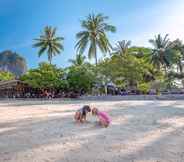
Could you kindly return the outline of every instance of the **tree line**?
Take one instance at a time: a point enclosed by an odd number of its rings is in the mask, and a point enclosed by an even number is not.
[[[90,14],[85,20],[81,21],[81,25],[82,31],[76,34],[76,38],[77,42],[75,46],[76,52],[76,59],[70,59],[71,66],[64,68],[59,68],[55,65],[52,64],[53,57],[63,52],[64,48],[63,42],[64,38],[56,34],[57,30],[55,27],[47,26],[38,38],[34,39],[33,47],[38,49],[38,54],[39,58],[42,54],[47,54],[49,63],[44,62],[39,64],[38,68],[28,70],[28,72],[20,78],[22,80],[32,86],[32,87],[46,89],[60,89],[64,91],[76,91],[82,93],[91,93],[96,88],[100,89],[103,93],[107,93],[107,86],[110,84],[119,89],[127,90],[134,89],[142,93],[147,93],[154,87],[158,92],[160,89],[169,90],[167,89],[177,88],[176,79],[183,83],[184,45],[181,40],[177,39],[173,41],[170,40],[168,35],[163,36],[159,34],[155,36],[155,38],[148,40],[152,48],[131,46],[131,41],[127,40],[118,41],[114,47],[112,46],[107,33],[116,33],[116,27],[108,23],[108,17],[101,14]],[[103,53],[106,57],[99,59],[98,53]],[[88,60],[93,59],[95,60],[95,64],[91,64]],[[87,60],[85,53],[88,57]]]

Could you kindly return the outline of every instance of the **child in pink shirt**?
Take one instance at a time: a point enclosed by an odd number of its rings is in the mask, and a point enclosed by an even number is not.
[[[96,108],[93,108],[92,110],[92,114],[98,116],[99,120],[99,124],[102,126],[107,128],[111,122],[111,118],[109,116],[106,112],[100,111]]]

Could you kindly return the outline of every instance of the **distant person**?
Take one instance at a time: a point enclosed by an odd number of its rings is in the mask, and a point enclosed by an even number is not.
[[[99,121],[99,124],[103,127],[107,128],[110,124],[111,122],[111,118],[110,117],[106,112],[100,111],[96,108],[93,108],[92,110],[92,114],[98,117]]]
[[[82,109],[77,110],[77,112],[75,114],[74,118],[76,122],[83,123],[87,121],[86,119],[87,115],[87,113],[91,112],[91,110],[90,106],[86,105],[81,108]]]

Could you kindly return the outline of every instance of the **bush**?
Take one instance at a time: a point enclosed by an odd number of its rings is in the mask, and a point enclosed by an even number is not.
[[[84,66],[73,66],[68,69],[67,78],[68,83],[69,87],[69,90],[81,93],[83,90],[83,93],[90,92],[92,89],[93,83],[94,85],[95,76],[92,70],[88,67],[87,68],[84,64]]]
[[[138,90],[142,92],[143,94],[147,94],[149,92],[150,88],[150,84],[148,83],[142,83],[138,85]]]
[[[0,74],[0,81],[6,81],[15,79],[15,78],[14,74],[13,74],[9,72],[1,71]]]
[[[67,84],[65,80],[63,79],[64,77],[64,71],[62,69],[58,68],[54,65],[53,65],[46,63],[40,63],[38,68],[29,70],[26,74],[21,77],[21,80],[28,84],[34,88],[46,89],[50,89],[54,88],[55,89],[64,88]]]

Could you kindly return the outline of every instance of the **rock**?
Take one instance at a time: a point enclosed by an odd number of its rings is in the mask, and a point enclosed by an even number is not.
[[[0,53],[0,70],[3,71],[7,71],[12,73],[17,77],[18,77],[24,74],[27,70],[27,66],[26,61],[23,57],[18,54],[11,51],[5,51]]]

